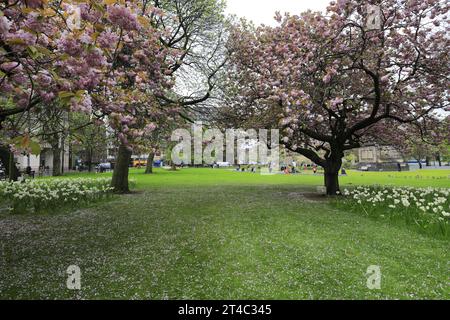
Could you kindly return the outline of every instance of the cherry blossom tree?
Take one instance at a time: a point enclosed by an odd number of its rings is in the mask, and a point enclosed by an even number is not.
[[[174,86],[174,78],[170,69],[176,62],[182,54],[181,50],[165,47],[160,40],[164,31],[157,28],[154,24],[154,19],[163,14],[160,10],[152,6],[146,1],[117,2],[112,1],[101,8],[85,5],[81,7],[81,22],[91,28],[91,33],[98,33],[96,45],[106,60],[107,68],[103,69],[101,84],[90,93],[92,106],[98,115],[107,117],[108,124],[114,129],[119,141],[119,147],[112,181],[112,185],[116,192],[128,192],[128,167],[134,145],[138,139],[154,129],[151,119],[157,113],[161,111],[154,107],[159,104],[155,96],[164,94]],[[164,112],[170,112],[170,108],[165,108]]]
[[[341,0],[330,2],[326,14],[308,11],[298,15],[277,15],[278,27],[261,26],[255,27],[243,21],[232,29],[228,47],[232,58],[225,93],[226,106],[222,111],[235,121],[239,120],[242,125],[265,128],[282,128],[282,143],[288,149],[303,155],[324,168],[327,195],[336,195],[339,190],[338,177],[345,151],[360,147],[367,141],[375,138],[380,131],[393,137],[399,134],[398,126],[425,125],[439,112],[449,111],[449,73],[448,2],[439,0],[379,0],[369,1]],[[384,126],[389,121],[396,125]]]
[[[13,158],[11,151],[20,149],[29,150],[38,143],[30,138],[31,133],[30,126],[22,125],[23,119],[36,120],[36,114],[71,112],[80,110],[90,112],[89,97],[86,92],[99,85],[100,70],[106,66],[104,59],[98,59],[99,53],[90,46],[84,45],[75,47],[70,52],[63,50],[64,38],[68,34],[74,33],[83,34],[86,41],[90,37],[76,25],[76,9],[77,1],[67,1],[22,0],[18,1],[3,1],[0,5],[0,114],[0,143],[6,157]]]
[[[160,41],[164,31],[155,26],[154,20],[163,15],[162,10],[150,5],[148,1],[80,1],[51,2],[37,0],[33,1],[6,1],[2,3],[2,14],[0,18],[0,39],[2,47],[0,66],[1,87],[2,93],[0,111],[0,124],[8,118],[26,112],[60,114],[64,111],[92,113],[99,118],[106,118],[110,126],[115,130],[122,145],[120,149],[128,152],[132,145],[131,140],[143,134],[148,126],[137,127],[136,119],[147,116],[152,112],[148,106],[155,104],[155,94],[163,95],[165,91],[173,86],[174,80],[169,67],[176,64],[182,53],[180,50],[167,47]],[[116,189],[121,189],[121,178]]]
[[[80,112],[90,114],[95,118],[104,119],[115,132],[120,145],[112,184],[118,192],[128,192],[128,164],[134,144],[154,129],[153,118],[165,112],[169,115],[174,113],[185,114],[190,113],[192,107],[207,101],[214,86],[213,79],[221,64],[216,62],[221,57],[218,53],[222,38],[215,39],[211,36],[221,23],[222,2],[214,0],[143,0],[125,1],[121,0],[83,1],[10,0],[2,2],[0,18],[0,87],[2,94],[0,101],[0,125],[14,123],[6,120],[24,113],[57,112]],[[204,87],[182,95],[174,89],[176,77],[182,74],[193,74],[192,69],[201,70],[204,77],[197,81]],[[17,132],[18,128],[3,128],[2,133]],[[188,65],[191,71],[186,71]]]
[[[49,2],[42,0],[4,1],[0,4],[1,8],[0,19],[0,89],[2,93],[0,101],[0,126],[8,117],[30,111],[38,111],[43,108],[66,107],[76,110],[90,111],[90,101],[85,91],[91,90],[100,84],[101,69],[107,66],[103,54],[93,45],[95,35],[87,29],[82,29],[72,22],[74,18],[77,1]],[[55,101],[68,103],[62,103],[54,104]]]
[[[136,1],[136,6],[142,9],[135,12],[138,17],[138,23],[145,20],[150,22],[150,26],[154,29],[152,43],[158,50],[153,53],[145,52],[147,59],[156,59],[156,63],[145,66],[139,74],[139,81],[135,83],[129,82],[125,91],[128,95],[131,88],[134,95],[130,109],[130,104],[122,111],[115,111],[111,114],[113,127],[117,128],[122,144],[119,148],[112,184],[117,192],[128,192],[128,165],[133,146],[142,146],[142,138],[155,135],[154,128],[161,129],[159,120],[161,109],[166,114],[168,119],[176,119],[177,115],[189,121],[189,116],[199,106],[209,100],[216,84],[215,79],[218,72],[227,59],[222,55],[224,41],[221,33],[223,5],[221,1],[213,0],[172,0]],[[193,87],[186,80],[188,75],[197,74],[195,78],[197,86]],[[126,64],[122,65],[130,72],[135,72],[137,66]],[[175,85],[176,78],[183,80],[181,87]],[[116,85],[106,87],[117,89]],[[129,54],[130,48],[124,54]],[[136,45],[135,38],[132,43]],[[119,99],[123,102],[128,100]]]

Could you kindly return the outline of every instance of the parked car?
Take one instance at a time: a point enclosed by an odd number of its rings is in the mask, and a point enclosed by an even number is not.
[[[96,168],[98,172],[103,172],[107,171],[112,170],[112,164],[110,163],[101,163],[97,165]]]
[[[163,161],[161,160],[156,160],[158,161],[154,161],[153,166],[158,168],[163,166]]]
[[[217,166],[220,167],[229,167],[232,165],[228,162],[217,162]]]

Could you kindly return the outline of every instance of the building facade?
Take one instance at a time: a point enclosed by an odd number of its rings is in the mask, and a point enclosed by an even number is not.
[[[409,170],[408,164],[404,161],[403,157],[399,151],[393,147],[389,146],[372,145],[370,146],[366,146],[358,149],[358,159],[359,157],[358,169],[362,170],[373,171],[396,171],[400,170],[405,171]]]
[[[53,150],[49,144],[42,144],[41,147],[41,153],[38,155],[20,155],[15,157],[15,161],[17,166],[20,171],[25,171],[28,166],[31,167],[31,171],[34,171],[37,175],[40,171],[40,167],[44,168],[43,175],[51,175],[53,171]],[[69,147],[60,152],[61,162],[61,168],[64,173],[70,170],[70,160]]]

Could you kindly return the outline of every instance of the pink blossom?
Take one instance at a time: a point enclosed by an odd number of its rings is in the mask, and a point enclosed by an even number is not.
[[[91,99],[89,95],[85,94],[81,99],[77,98],[72,98],[71,101],[71,111],[77,112],[75,111],[89,113],[92,111],[92,103]]]
[[[326,74],[323,78],[323,82],[325,83],[329,83],[331,80],[331,76],[330,74]]]
[[[42,0],[21,0],[23,3],[29,7],[33,8],[37,8],[41,6],[42,6]]]
[[[86,62],[89,66],[94,67],[100,67],[105,66],[107,62],[105,57],[100,49],[96,48],[94,48],[87,54],[86,58]]]
[[[97,39],[98,44],[103,48],[112,48],[116,46],[119,38],[118,35],[109,31],[103,31]]]
[[[344,99],[342,97],[338,97],[332,100],[331,101],[331,106],[334,108],[336,108],[338,105],[343,103]]]
[[[76,56],[80,55],[83,51],[84,50],[80,42],[75,39],[70,35],[68,34],[64,34],[58,41],[57,46],[58,44],[58,49],[72,56]]]
[[[22,41],[24,46],[28,46],[33,45],[36,43],[36,36],[26,31],[22,30],[15,31],[17,32],[7,34],[6,38],[11,40],[14,39],[14,40],[18,39]]]
[[[116,5],[112,6],[109,6],[107,11],[108,11],[109,20],[114,24],[126,30],[137,30],[139,27],[139,25],[136,14],[132,13],[130,9],[127,7]]]
[[[5,62],[0,65],[0,69],[5,72],[21,72],[23,69],[22,65],[16,62]]]
[[[100,19],[102,15],[100,11],[98,11],[91,9],[90,8],[87,4],[82,4],[79,6],[80,10],[81,19],[91,22],[95,22]]]

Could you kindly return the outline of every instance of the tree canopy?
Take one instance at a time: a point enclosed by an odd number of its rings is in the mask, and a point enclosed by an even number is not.
[[[448,26],[447,16],[449,7],[448,1],[431,0],[427,1],[362,1],[343,0],[330,3],[326,14],[308,11],[298,15],[276,15],[278,25],[274,27],[264,26],[254,27],[244,21],[233,28],[228,45],[232,61],[226,87],[227,107],[222,112],[228,117],[254,127],[279,128],[283,130],[282,143],[289,149],[305,156],[325,168],[328,194],[335,194],[339,189],[337,175],[342,163],[344,151],[359,147],[377,136],[379,130],[394,136],[398,133],[397,125],[425,125],[437,117],[436,111],[448,110],[449,85]],[[369,4],[377,5],[380,15],[373,17]],[[373,27],[370,19],[378,19],[379,25]]]

